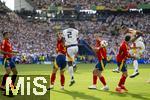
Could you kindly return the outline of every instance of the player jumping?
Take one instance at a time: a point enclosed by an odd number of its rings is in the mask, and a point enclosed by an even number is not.
[[[94,51],[96,51],[96,56],[97,56],[99,61],[98,62],[96,65],[94,70],[93,71],[93,85],[92,85],[87,88],[92,89],[96,89],[97,87],[96,86],[97,82],[97,78],[99,78],[103,85],[104,87],[100,90],[109,90],[109,89],[106,83],[104,76],[103,77],[102,73],[107,63],[107,54],[106,47],[104,46],[102,46],[102,42],[100,38],[100,37],[97,36],[96,39],[96,46],[94,47],[91,46]]]
[[[56,74],[58,70],[59,68],[60,70],[60,75],[61,89],[64,89],[65,80],[64,71],[66,70],[64,70],[66,66],[66,55],[65,57],[66,53],[66,48],[65,48],[62,36],[62,33],[58,33],[57,45],[56,52],[57,52],[57,56],[55,60],[53,69],[51,77],[50,86],[47,90],[53,89],[54,87],[54,83],[56,78]]]
[[[19,52],[15,51],[13,51],[12,46],[9,39],[11,37],[11,33],[7,32],[4,32],[3,35],[3,41],[2,41],[0,53],[2,53],[4,56],[3,55],[4,63],[3,62],[5,69],[6,72],[4,76],[3,75],[3,79],[0,87],[1,90],[5,91],[5,87],[7,78],[7,76],[8,78],[11,72],[11,70],[13,74],[11,79],[12,81],[11,87],[14,88],[15,83],[17,76],[18,72],[16,68],[16,66],[12,58],[13,56],[14,55]]]
[[[138,58],[139,60],[142,56],[145,49],[145,46],[142,36],[141,36],[136,39],[135,40],[135,42],[134,40],[130,48],[131,50],[128,52],[133,56],[134,56],[133,60],[134,72],[130,77],[130,78],[134,78],[135,77],[138,75],[139,75],[138,66]],[[135,36],[141,34],[141,32],[139,32],[135,30],[133,30],[137,33],[135,34],[131,33],[133,34],[133,38],[135,38],[137,37]]]
[[[65,45],[67,49],[67,54],[66,55],[68,66],[69,71],[71,79],[69,86],[72,86],[75,82],[74,78],[73,63],[75,61],[75,57],[78,52],[78,35],[79,31],[75,29],[75,27],[74,23],[69,23],[69,28],[65,29],[63,32],[63,36],[65,40]]]

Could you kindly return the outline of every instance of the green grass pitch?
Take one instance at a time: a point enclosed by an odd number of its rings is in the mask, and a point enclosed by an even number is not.
[[[116,87],[121,75],[121,73],[113,73],[111,70],[117,66],[114,64],[109,64],[107,65],[105,71],[104,69],[103,75],[104,75],[108,85],[110,89],[109,91],[102,91],[99,89],[103,86],[102,85],[98,79],[97,90],[91,90],[87,89],[90,84],[91,86],[92,82],[92,71],[95,65],[96,64],[78,64],[78,69],[75,75],[76,85],[75,83],[72,87],[68,87],[70,78],[67,68],[65,73],[66,79],[65,86],[65,90],[61,90],[60,88],[59,73],[58,71],[57,75],[54,89],[49,92],[50,94],[50,100],[150,100],[150,83],[149,85],[146,81],[149,79],[150,81],[150,64],[143,65],[139,65],[140,71],[140,75],[135,78],[131,79],[128,77],[126,81],[126,86],[129,91],[128,92],[128,93],[119,94],[115,92],[115,87]],[[51,73],[52,69],[52,65],[17,65],[17,69],[18,69],[20,75],[48,75]],[[0,100],[24,100],[23,98],[21,99],[17,98],[17,96],[12,98],[6,97],[5,97],[0,94]],[[132,65],[128,65],[129,76],[130,75],[131,75],[133,71],[133,69]],[[4,74],[4,70],[1,66],[0,68],[0,73],[1,75]],[[0,81],[1,83],[1,79]]]

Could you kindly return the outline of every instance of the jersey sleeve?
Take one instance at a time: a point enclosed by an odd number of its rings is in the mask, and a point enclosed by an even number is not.
[[[1,50],[4,50],[5,48],[6,41],[4,40],[3,39],[1,46]]]

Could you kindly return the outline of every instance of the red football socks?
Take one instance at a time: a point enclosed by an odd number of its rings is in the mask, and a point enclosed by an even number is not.
[[[0,85],[5,86],[7,78],[9,75],[7,74],[6,73],[3,77],[2,84]]]
[[[52,73],[51,78],[51,85],[55,85],[54,84],[56,77],[56,73]]]
[[[18,75],[12,75],[12,79],[11,77],[12,81],[12,85],[14,86],[17,76]]]
[[[119,82],[118,86],[124,85],[126,80],[126,78],[123,74]]]
[[[93,85],[96,85],[97,83],[97,76],[95,75],[93,75]]]
[[[102,76],[98,78],[100,79],[100,80],[105,87],[106,83],[106,82],[104,77]]]
[[[61,86],[64,86],[65,80],[64,74],[63,76],[62,74],[60,79],[61,83]]]

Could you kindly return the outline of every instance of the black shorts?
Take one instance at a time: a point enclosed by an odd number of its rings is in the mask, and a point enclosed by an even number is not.
[[[95,69],[96,67],[99,71],[103,71],[107,63],[107,61],[108,60],[104,59],[100,61],[96,64]]]
[[[3,61],[4,67],[6,68],[10,67],[11,69],[16,67],[16,66],[12,58],[4,58]]]
[[[118,68],[119,66],[120,71],[125,72],[127,71],[127,65],[125,61],[121,61],[123,62],[117,62]]]

